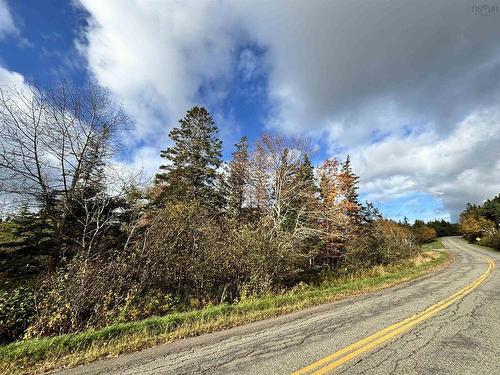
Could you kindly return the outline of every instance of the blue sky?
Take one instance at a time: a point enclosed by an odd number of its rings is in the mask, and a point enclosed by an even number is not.
[[[0,60],[3,67],[20,73],[29,81],[39,85],[47,85],[59,81],[62,76],[79,83],[87,77],[86,67],[75,48],[74,40],[80,36],[78,32],[86,23],[86,15],[80,10],[70,5],[69,1],[53,1],[41,2],[32,0],[30,1],[11,1],[7,3],[19,34],[5,36],[1,43],[1,49]]]
[[[262,131],[275,131],[286,135],[307,137],[316,147],[315,163],[332,156],[342,157],[351,153],[354,167],[361,177],[361,196],[372,201],[387,215],[398,220],[406,216],[410,219],[455,218],[467,201],[478,203],[500,192],[500,45],[500,15],[482,16],[471,12],[472,3],[465,1],[409,1],[402,7],[387,2],[317,1],[313,6],[308,2],[215,1],[135,1],[131,0],[19,1],[0,0],[0,85],[50,85],[64,79],[79,85],[91,78],[110,91],[117,103],[122,103],[132,121],[132,128],[124,141],[126,148],[117,158],[120,162],[153,174],[159,164],[159,150],[168,146],[168,132],[189,107],[196,104],[207,106],[218,124],[224,144],[224,157],[228,158],[236,141],[245,134],[253,141]]]

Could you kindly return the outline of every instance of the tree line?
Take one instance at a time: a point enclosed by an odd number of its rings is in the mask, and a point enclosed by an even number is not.
[[[277,293],[302,282],[313,282],[326,273],[354,274],[370,267],[406,261],[420,252],[417,242],[429,240],[416,238],[415,231],[403,224],[384,219],[372,203],[360,203],[358,193],[359,178],[354,172],[348,155],[345,160],[327,159],[315,168],[311,161],[311,148],[306,140],[265,133],[251,145],[245,136],[235,145],[231,160],[227,163],[222,160],[222,142],[218,137],[218,130],[208,111],[202,107],[192,107],[169,134],[171,146],[159,153],[164,161],[151,184],[143,186],[113,169],[112,157],[128,121],[119,107],[114,106],[107,93],[92,85],[79,90],[64,84],[50,90],[0,90],[0,191],[22,209],[1,222],[0,248],[4,276],[13,273],[9,286],[0,291],[0,334],[2,341],[75,332],[178,310],[197,308],[212,303],[232,303],[248,296]],[[28,283],[12,282],[23,272],[31,275]]]
[[[437,237],[450,236],[455,236],[460,234],[459,229],[458,223],[451,223],[448,221],[442,219],[440,220],[434,220],[426,222],[422,220],[415,220],[413,224],[410,224],[407,218],[406,217],[401,221],[398,223],[409,229],[413,234],[417,243],[422,244],[430,243],[434,241]]]
[[[475,205],[468,203],[464,211],[461,213],[459,222],[461,234],[469,241],[500,250],[500,194],[487,200],[481,205]]]

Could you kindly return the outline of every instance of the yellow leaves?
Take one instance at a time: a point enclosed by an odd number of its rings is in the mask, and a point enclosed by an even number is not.
[[[467,213],[460,216],[460,231],[467,237],[480,237],[486,234],[492,234],[495,230],[495,223],[483,217],[474,215],[473,213]]]

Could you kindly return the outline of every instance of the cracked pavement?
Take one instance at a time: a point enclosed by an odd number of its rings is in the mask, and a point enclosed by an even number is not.
[[[469,244],[458,238],[446,238],[443,242],[455,256],[454,262],[447,268],[410,282],[376,292],[331,303],[228,330],[186,339],[137,352],[59,372],[65,375],[104,374],[288,374],[362,339],[377,331],[402,320],[449,296],[481,275],[488,267],[484,260],[460,249],[464,247],[487,255],[498,263],[500,253]],[[500,272],[498,267],[489,278],[476,289],[446,309],[389,342],[362,356],[356,358],[334,371],[341,374],[500,374]]]

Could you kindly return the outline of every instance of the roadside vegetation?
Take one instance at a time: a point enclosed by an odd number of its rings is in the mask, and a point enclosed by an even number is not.
[[[170,133],[169,147],[159,153],[164,160],[153,182],[141,185],[136,177],[118,169],[112,155],[121,147],[117,142],[128,123],[121,110],[113,105],[108,94],[92,84],[82,90],[63,85],[50,90],[30,90],[0,89],[0,191],[4,198],[0,228],[0,343],[0,357],[10,371],[15,360],[30,366],[39,360],[58,363],[57,357],[74,357],[77,362],[174,338],[226,327],[331,300],[345,292],[367,290],[416,276],[443,260],[441,256],[424,263],[420,244],[432,242],[439,232],[431,223],[399,223],[383,218],[373,204],[358,200],[358,177],[352,169],[349,155],[343,161],[332,158],[313,166],[312,148],[305,139],[290,139],[277,134],[263,134],[251,144],[245,136],[234,147],[231,160],[224,162],[217,128],[207,109],[193,106]]]
[[[445,248],[444,244],[442,243],[440,239],[435,239],[435,240],[429,243],[423,244],[421,246],[423,249],[428,250],[440,250]]]
[[[487,200],[481,205],[476,205],[468,204],[466,208],[460,215],[460,233],[469,241],[480,245],[490,247],[500,251],[500,194],[495,197]]]
[[[101,329],[46,338],[26,340],[0,347],[0,370],[9,373],[41,372],[64,366],[72,366],[94,360],[105,356],[116,355],[176,339],[233,327],[266,318],[272,317],[343,298],[383,288],[421,276],[443,265],[449,258],[449,253],[428,251],[399,265],[378,266],[359,272],[355,275],[349,274],[339,275],[321,275],[309,284],[301,283],[291,289],[278,294],[258,296],[248,296],[233,304],[224,303],[215,305],[210,305],[198,310],[172,313],[159,317],[153,317],[134,322],[114,324]]]

